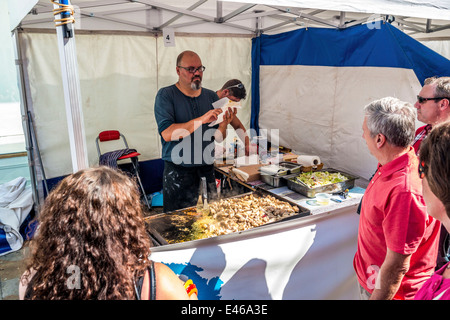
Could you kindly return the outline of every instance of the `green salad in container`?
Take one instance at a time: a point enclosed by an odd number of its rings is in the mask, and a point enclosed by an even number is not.
[[[305,172],[294,178],[294,182],[300,183],[305,185],[310,188],[314,188],[330,184],[342,182],[348,180],[348,178],[339,172],[335,173],[331,173],[327,171],[318,171],[314,172]]]

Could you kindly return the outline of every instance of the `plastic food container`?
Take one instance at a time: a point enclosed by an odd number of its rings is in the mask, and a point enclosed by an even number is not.
[[[323,205],[328,205],[330,201],[331,197],[331,195],[326,193],[320,193],[316,194],[316,200],[318,204]]]

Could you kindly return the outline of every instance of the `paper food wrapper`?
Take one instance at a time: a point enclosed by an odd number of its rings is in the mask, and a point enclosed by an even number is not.
[[[315,166],[319,165],[321,162],[319,157],[318,156],[310,155],[302,155],[297,157],[297,163],[301,165],[306,167]]]
[[[241,170],[234,168],[233,167],[233,172],[241,177],[244,181],[248,181],[249,177],[249,174]]]
[[[280,166],[273,164],[269,164],[271,165],[262,166],[260,170],[261,174],[270,175],[276,175],[280,170]]]
[[[241,180],[248,182],[256,181],[261,179],[260,169],[262,165],[261,164],[257,164],[257,165],[244,166],[237,168],[231,168],[232,172]]]
[[[240,109],[241,107],[240,102],[237,102],[230,100],[226,97],[223,98],[217,101],[212,104],[215,110],[216,109],[220,108],[222,109],[222,113],[220,113],[217,119],[209,124],[209,127],[213,126],[222,122],[223,122],[223,118],[225,113],[228,109],[229,108],[233,108]]]

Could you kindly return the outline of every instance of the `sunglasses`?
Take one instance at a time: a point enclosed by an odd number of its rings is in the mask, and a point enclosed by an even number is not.
[[[418,172],[420,179],[423,179],[425,177],[426,171],[427,167],[426,169],[425,163],[424,161],[420,161],[419,164],[418,168]]]
[[[241,83],[234,85],[228,87],[223,90],[225,90],[233,88],[235,88],[235,87],[239,89],[243,89],[244,87],[245,86]]]
[[[442,97],[426,98],[422,97],[418,95],[417,96],[417,101],[421,104],[429,100],[433,100],[435,101],[445,99],[449,99],[446,97]]]
[[[201,66],[197,68],[190,66],[192,67],[185,67],[179,66],[177,67],[182,68],[188,71],[188,72],[193,74],[198,71],[199,72],[203,72],[206,68],[205,66]]]

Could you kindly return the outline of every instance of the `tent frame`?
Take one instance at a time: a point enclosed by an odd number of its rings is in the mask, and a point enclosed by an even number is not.
[[[102,0],[81,2],[76,8],[79,10],[78,14],[85,19],[97,19],[139,28],[148,32],[161,33],[163,29],[169,27],[175,29],[207,23],[218,24],[236,29],[242,32],[249,33],[257,36],[268,31],[274,31],[283,28],[331,27],[341,29],[378,20],[397,23],[399,28],[406,33],[412,36],[416,34],[430,34],[450,28],[450,23],[439,23],[431,19],[419,19],[403,16],[359,14],[359,18],[355,19],[351,13],[342,12],[335,12],[331,17],[323,18],[317,15],[328,11],[302,8],[294,8],[256,4],[245,4],[224,15],[226,5],[237,4],[225,1],[205,0],[200,0],[184,8],[177,7],[166,4],[161,0]],[[118,14],[142,11],[159,13],[160,21],[162,11],[170,12],[176,15],[165,21],[161,21],[155,25],[145,24],[139,22],[117,18]],[[30,13],[35,16],[45,16],[41,18],[25,18],[20,25],[26,27],[47,23],[53,20],[48,18],[53,8],[49,0],[40,0]],[[216,12],[214,16],[194,11],[206,3],[214,1],[216,5]],[[236,23],[245,20],[254,20],[253,27],[242,26]],[[184,16],[195,20],[182,23],[175,23]],[[126,5],[131,5],[129,8],[111,9],[111,6]],[[275,22],[263,28],[260,20],[264,19],[264,24],[269,24],[268,19]]]
[[[139,32],[161,35],[165,28],[179,29],[184,27],[200,25],[206,23],[224,26],[240,31],[232,35],[258,36],[270,32],[285,32],[287,28],[295,29],[313,27],[322,27],[342,29],[368,23],[392,23],[396,21],[400,30],[410,35],[421,34],[430,34],[450,28],[448,21],[440,21],[400,16],[361,13],[357,14],[341,11],[331,11],[320,9],[297,8],[249,3],[238,5],[232,2],[216,0],[197,0],[192,4],[185,4],[186,7],[177,7],[166,4],[163,0],[111,0],[85,1],[79,2],[75,0],[75,18],[92,19],[111,22],[116,24],[135,28]],[[40,0],[15,29],[15,31],[25,28],[30,29],[43,29],[54,30],[53,5],[49,0]],[[74,170],[86,165],[86,155],[83,134],[83,123],[77,126],[69,125],[74,133],[80,133],[71,142],[72,149],[77,145],[81,145],[72,156]],[[67,82],[71,79],[72,86],[65,86],[75,88],[71,94],[65,93],[65,99],[79,100],[78,76],[75,69],[77,64],[75,60],[69,65],[66,60],[60,63],[68,68],[63,74],[63,79]],[[65,44],[60,47],[60,57],[70,56],[74,57],[76,52],[74,47],[69,48],[65,46],[69,41],[58,34],[58,41]],[[138,12],[145,12],[145,23],[117,17],[120,14]],[[215,3],[215,14],[206,14],[195,11],[206,3]],[[72,103],[70,109],[66,101],[66,111],[71,110],[78,114],[81,109],[80,101]],[[28,110],[30,106],[24,103],[28,98],[24,89],[22,102],[24,110],[29,114]],[[193,20],[188,22],[180,22],[179,20],[186,17]],[[239,24],[245,20],[251,27]],[[26,86],[26,80],[21,78],[21,85]],[[35,198],[40,198],[38,192],[34,190]],[[36,171],[34,164],[29,170]],[[18,76],[23,77],[23,69]],[[450,39],[440,37],[439,40]],[[163,22],[163,12],[166,18]],[[31,142],[27,141],[28,148]],[[30,131],[26,126],[25,131]]]

